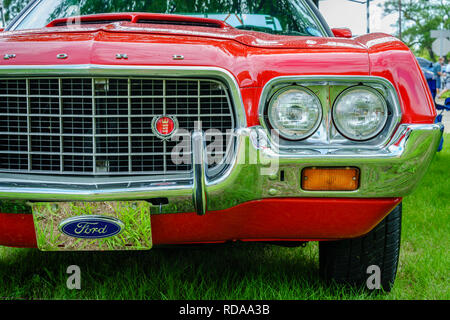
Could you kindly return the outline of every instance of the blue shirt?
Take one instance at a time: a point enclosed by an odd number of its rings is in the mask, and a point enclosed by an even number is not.
[[[433,65],[433,71],[436,77],[436,85],[438,89],[441,87],[441,75],[440,75],[437,73],[442,71],[442,67],[439,62],[438,62]]]
[[[433,67],[433,71],[436,76],[438,76],[438,72],[441,72],[442,71],[442,67],[439,62],[438,62],[434,64]]]

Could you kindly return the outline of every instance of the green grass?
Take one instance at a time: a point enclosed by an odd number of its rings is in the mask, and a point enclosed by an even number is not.
[[[33,203],[34,221],[36,228],[36,235],[39,248],[44,251],[54,251],[65,250],[69,251],[78,250],[90,251],[94,250],[143,250],[152,246],[151,240],[148,236],[151,232],[150,214],[148,214],[150,207],[149,203],[144,201],[125,201],[112,204],[107,204],[100,202],[88,202],[74,203],[70,202],[57,204],[41,203]],[[100,211],[103,216],[116,217],[126,225],[134,226],[131,228],[125,228],[122,233],[114,237],[101,239],[76,239],[65,235],[58,230],[58,226],[61,221],[70,217],[95,214]]]
[[[445,99],[450,97],[450,91],[447,91],[442,95],[441,99],[444,99],[445,101]]]
[[[401,257],[396,282],[392,292],[371,294],[336,285],[325,285],[318,276],[318,243],[309,243],[306,248],[288,248],[259,244],[239,244],[197,248],[176,248],[156,249],[146,252],[128,252],[68,253],[42,252],[32,249],[19,249],[0,247],[0,297],[11,299],[21,298],[28,299],[446,299],[450,298],[449,280],[450,243],[449,239],[450,189],[450,134],[446,134],[444,150],[436,156],[427,174],[415,192],[404,199]],[[67,267],[73,264],[80,266],[82,274],[82,290],[71,290],[66,289]]]

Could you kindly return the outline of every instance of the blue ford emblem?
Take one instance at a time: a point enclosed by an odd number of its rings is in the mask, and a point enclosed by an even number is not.
[[[124,228],[124,223],[118,219],[110,217],[101,216],[95,215],[89,216],[79,216],[66,219],[61,222],[59,226],[59,230],[63,233],[69,236],[77,238],[95,239],[106,238],[111,237],[120,233]]]

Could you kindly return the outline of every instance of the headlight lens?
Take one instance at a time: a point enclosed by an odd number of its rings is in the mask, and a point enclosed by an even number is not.
[[[376,90],[372,88],[364,86],[360,86],[350,88],[341,93],[336,100],[333,109],[333,118],[336,128],[341,134],[350,139],[362,141],[370,139],[379,134],[383,129],[387,121],[388,115],[388,110],[386,102],[382,95]]]
[[[300,140],[306,138],[315,132],[320,124],[322,116],[322,109],[321,104],[316,95],[309,90],[305,88],[297,86],[291,86],[279,90],[271,99],[268,110],[268,115],[271,126],[283,137],[290,140]]]

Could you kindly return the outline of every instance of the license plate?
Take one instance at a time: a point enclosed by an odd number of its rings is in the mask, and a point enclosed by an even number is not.
[[[101,251],[124,250],[149,250],[152,246],[150,203],[143,201],[116,201],[112,202],[50,202],[32,203],[32,209],[38,247],[41,251]]]

